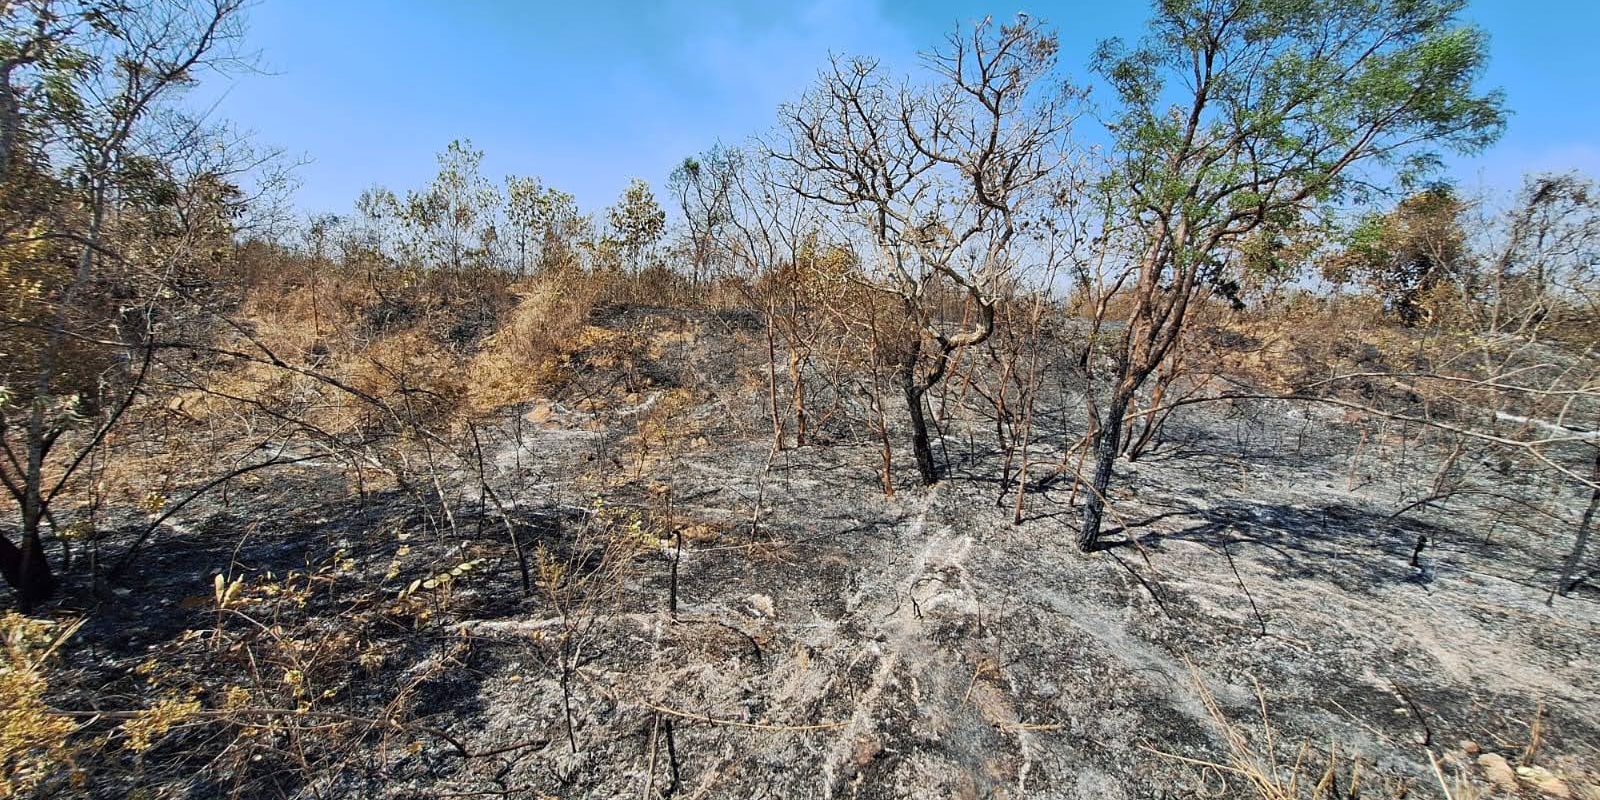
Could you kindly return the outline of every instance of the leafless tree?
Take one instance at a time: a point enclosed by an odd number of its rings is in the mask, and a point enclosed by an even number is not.
[[[771,155],[810,178],[792,190],[841,214],[866,256],[863,260],[877,287],[895,297],[910,332],[898,346],[898,383],[909,414],[913,450],[922,482],[930,485],[938,480],[924,404],[926,393],[944,379],[954,352],[986,340],[994,329],[995,304],[1011,275],[1026,266],[1027,252],[1019,243],[1030,233],[1031,217],[1050,200],[1054,170],[1066,157],[1067,135],[1076,115],[1078,93],[1054,74],[1058,39],[1037,21],[1022,17],[1001,26],[986,19],[922,57],[934,80],[926,84],[898,84],[871,58],[835,59],[801,100],[781,110],[782,141]],[[969,298],[972,316],[956,329],[938,313],[937,292],[948,286]]]

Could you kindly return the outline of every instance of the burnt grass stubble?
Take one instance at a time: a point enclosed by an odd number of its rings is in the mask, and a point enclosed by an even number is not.
[[[1469,739],[1506,746],[1524,739],[1537,705],[1545,706],[1544,748],[1593,763],[1600,743],[1600,593],[1591,582],[1545,606],[1565,537],[1533,535],[1480,506],[1446,501],[1392,517],[1431,477],[1442,451],[1369,445],[1351,469],[1358,434],[1312,404],[1276,402],[1197,404],[1174,415],[1157,450],[1118,469],[1108,548],[1089,557],[1074,551],[1070,481],[1034,476],[1022,525],[996,504],[1000,457],[984,424],[955,416],[940,447],[947,478],[932,490],[913,486],[910,452],[895,452],[900,483],[891,499],[877,486],[875,444],[866,437],[771,453],[761,398],[735,388],[752,322],[628,308],[600,321],[611,326],[686,326],[698,337],[643,364],[637,395],[693,383],[699,438],[640,468],[625,446],[638,424],[629,411],[573,412],[560,402],[511,409],[479,430],[525,546],[561,554],[593,501],[567,479],[582,472],[614,472],[605,502],[659,516],[659,485],[670,485],[673,520],[704,523],[676,558],[677,616],[668,615],[674,556],[671,538],[637,556],[616,596],[592,613],[571,694],[574,753],[549,639],[554,611],[542,597],[525,598],[503,525],[464,469],[453,473],[455,530],[396,491],[353,499],[336,469],[309,461],[196,502],[159,532],[112,600],[91,601],[81,585],[62,602],[94,607],[66,658],[110,692],[134,689],[128,670],[188,630],[214,624],[204,598],[217,572],[255,576],[316,568],[341,551],[357,565],[348,579],[393,593],[434,570],[480,555],[488,565],[456,585],[449,612],[427,627],[374,630],[390,644],[384,666],[333,702],[352,715],[375,714],[420,663],[446,658],[414,691],[408,718],[449,732],[474,752],[508,752],[464,760],[441,740],[417,735],[421,748],[369,748],[343,760],[336,774],[288,775],[267,784],[283,795],[419,798],[455,791],[523,796],[655,796],[770,797],[1182,797],[1216,789],[1216,776],[1166,755],[1225,762],[1228,756],[1195,686],[1197,676],[1235,722],[1258,733],[1263,701],[1286,761],[1303,740],[1361,758],[1370,770],[1423,787],[1433,780],[1427,757]],[[1032,461],[1049,465],[1082,433],[1074,396],[1042,399]],[[338,625],[340,602],[311,600],[307,625]],[[177,735],[146,758],[175,758],[206,741]],[[566,388],[567,401],[616,380],[597,370]],[[109,558],[140,529],[133,520],[103,545]],[[225,787],[196,777],[186,794],[211,797]],[[398,577],[383,576],[402,544],[411,547]],[[1416,540],[1429,540],[1413,567]]]

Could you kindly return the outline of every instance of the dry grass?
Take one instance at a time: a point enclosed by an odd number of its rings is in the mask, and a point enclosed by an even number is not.
[[[467,369],[472,376],[470,403],[475,410],[484,411],[500,406],[524,401],[545,391],[561,380],[566,359],[585,343],[589,317],[598,300],[600,288],[578,276],[558,274],[522,281],[512,288],[518,301],[502,325],[470,359]]]
[[[470,378],[458,357],[436,340],[413,329],[377,340],[364,352],[350,358],[341,367],[353,387],[380,401],[403,420],[431,426],[447,422],[466,397]],[[367,421],[369,425],[387,426],[395,420],[368,408]],[[348,398],[353,405],[360,408],[361,404],[356,398]]]
[[[1283,741],[1271,721],[1264,693],[1256,687],[1260,720],[1259,731],[1254,733],[1234,721],[1221,707],[1196,667],[1190,663],[1191,681],[1226,749],[1226,759],[1219,761],[1181,756],[1144,746],[1147,750],[1163,757],[1199,768],[1205,773],[1219,776],[1225,785],[1222,796],[1255,797],[1264,800],[1354,800],[1358,798],[1391,798],[1395,800],[1410,796],[1410,789],[1404,782],[1383,776],[1363,772],[1363,764],[1358,755],[1340,753],[1337,744],[1330,744],[1325,753],[1305,739],[1295,746]],[[1293,752],[1292,758],[1283,757],[1286,752]]]
[[[1323,750],[1304,739],[1297,744],[1285,741],[1271,723],[1266,695],[1256,686],[1259,727],[1253,730],[1234,721],[1217,701],[1197,669],[1190,664],[1192,683],[1226,749],[1224,760],[1185,757],[1146,747],[1150,752],[1200,769],[1205,775],[1219,777],[1224,785],[1221,796],[1253,797],[1266,800],[1388,800],[1431,795],[1435,788],[1445,800],[1484,800],[1495,795],[1456,752],[1440,757],[1432,748],[1422,747],[1430,777],[1425,791],[1402,778],[1366,770],[1358,753],[1342,753],[1335,743]],[[1572,796],[1568,787],[1576,786],[1580,797],[1594,796],[1581,769],[1527,770],[1525,766],[1518,770],[1523,789],[1533,791],[1542,775],[1560,786],[1552,796]],[[1536,751],[1541,741],[1542,705],[1531,727],[1527,753]],[[1570,766],[1563,759],[1556,766]]]

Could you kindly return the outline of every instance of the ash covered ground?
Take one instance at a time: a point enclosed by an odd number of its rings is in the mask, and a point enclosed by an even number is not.
[[[1600,797],[1600,592],[1591,581],[1546,604],[1570,534],[1454,499],[1415,505],[1445,454],[1425,446],[1386,443],[1314,404],[1270,401],[1196,404],[1173,416],[1160,448],[1118,469],[1107,549],[1088,555],[1076,551],[1072,481],[1033,470],[1021,524],[1013,524],[1014,485],[999,485],[1000,459],[978,419],[952,414],[940,450],[947,476],[933,489],[914,485],[909,451],[895,451],[901,480],[891,498],[878,485],[876,444],[848,436],[775,453],[762,432],[762,397],[738,385],[755,333],[742,319],[657,318],[634,310],[604,322],[672,332],[625,376],[597,367],[558,396],[507,410],[478,433],[493,497],[461,466],[445,473],[451,519],[419,513],[401,492],[376,492],[357,503],[336,467],[308,462],[194,506],[165,525],[118,601],[97,612],[66,657],[115,688],[152,652],[184,646],[184,632],[227,624],[203,603],[215,574],[278,575],[338,559],[340,579],[394,597],[444,564],[471,563],[426,624],[387,623],[365,633],[386,643],[382,664],[342,683],[316,707],[362,719],[405,719],[359,732],[354,746],[310,775],[259,784],[285,796],[352,797],[1155,798],[1255,796],[1246,764],[1328,788],[1329,796]],[[615,580],[593,602],[523,591],[508,525],[525,552]],[[597,492],[577,477],[607,474],[603,504],[635,518],[646,541],[618,565],[580,551]],[[1058,464],[1080,431],[1071,388],[1045,402],[1029,456],[1036,465]],[[341,605],[312,596],[293,625],[336,627]],[[214,776],[164,787],[178,797],[226,795],[227,782]],[[1466,464],[1467,480],[1505,490],[1517,481],[1494,464]],[[181,737],[147,754],[154,764],[203,749],[206,741]],[[640,442],[647,421],[668,404],[675,438]],[[1540,766],[1507,776],[1495,758]]]

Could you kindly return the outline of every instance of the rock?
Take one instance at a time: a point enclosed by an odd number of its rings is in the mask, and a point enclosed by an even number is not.
[[[864,768],[880,755],[884,749],[881,741],[875,736],[868,735],[857,739],[852,749],[853,766],[856,772]]]
[[[774,616],[774,605],[772,600],[769,596],[762,594],[751,594],[746,599],[754,616],[770,618]]]
[[[1517,767],[1516,774],[1544,794],[1548,796],[1568,800],[1573,796],[1571,791],[1564,781],[1544,767],[1532,766]]]
[[[1466,754],[1470,756],[1478,756],[1482,751],[1481,746],[1474,741],[1470,740],[1462,740],[1459,744],[1460,749]]]
[[[1519,789],[1516,775],[1504,757],[1495,753],[1483,753],[1477,758],[1477,762],[1484,772],[1489,781],[1499,788],[1507,792],[1514,793]]]

